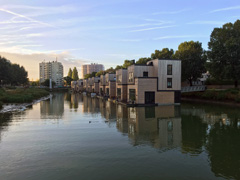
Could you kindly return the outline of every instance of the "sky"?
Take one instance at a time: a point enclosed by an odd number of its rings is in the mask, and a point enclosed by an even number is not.
[[[204,49],[208,50],[208,43],[212,30],[216,27],[221,27],[224,23],[233,22],[240,18],[240,0],[174,0],[170,1],[156,0],[33,0],[0,0],[0,56],[4,56],[12,62],[23,65],[28,72],[30,80],[35,80],[39,78],[39,63],[44,60],[51,61],[57,60],[63,64],[64,68],[64,76],[66,76],[69,68],[77,67],[80,75],[80,68],[82,64],[89,63],[100,63],[105,65],[105,69],[123,64],[125,59],[133,59],[137,60],[141,57],[150,57],[153,52],[157,49],[170,48],[177,50],[179,44],[185,41],[200,41]]]

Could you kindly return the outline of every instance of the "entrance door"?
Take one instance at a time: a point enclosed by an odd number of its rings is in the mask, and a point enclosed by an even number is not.
[[[155,104],[155,92],[145,92],[145,104]]]

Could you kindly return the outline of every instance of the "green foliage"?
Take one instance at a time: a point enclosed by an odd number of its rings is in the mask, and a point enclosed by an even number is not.
[[[108,69],[104,72],[109,73],[115,73],[117,71],[112,67]]]
[[[170,49],[168,48],[164,48],[161,50],[155,50],[155,52],[151,54],[151,59],[173,59],[174,52],[173,49],[168,50]]]
[[[121,65],[122,66],[118,65],[115,67],[115,71],[119,69],[123,69],[123,66]]]
[[[208,78],[205,83],[207,85],[233,85],[234,83],[234,81],[232,80],[226,80],[220,79],[222,80],[213,78]]]
[[[96,76],[97,72],[92,72],[91,74],[87,74],[84,76],[84,80],[85,79],[91,78]]]
[[[3,106],[3,102],[0,101],[0,108],[1,110]]]
[[[189,82],[191,87],[192,84],[192,81],[197,80],[197,78],[201,77],[202,73],[203,73],[207,70],[205,68],[206,58],[205,53],[200,42],[188,41],[190,42],[185,42],[181,43],[178,47],[178,49],[175,54],[175,57],[182,60],[182,79],[183,81],[187,79]]]
[[[143,57],[145,58],[139,58],[139,60],[135,63],[138,64],[146,64],[149,60],[150,62],[151,58]]]
[[[0,56],[0,84],[4,84],[19,85],[24,85],[28,83],[28,74],[24,67],[17,64],[13,64],[8,60]]]
[[[68,74],[67,78],[68,77],[72,78],[72,70],[73,69],[69,68]]]
[[[101,75],[105,75],[107,73],[104,71],[100,71],[95,74],[96,77],[100,77]]]
[[[4,91],[0,90],[0,101],[2,101],[4,103],[20,103],[31,102],[36,99],[38,99],[42,97],[46,96],[50,93],[43,89],[33,88],[24,89],[22,88],[23,89],[8,90]]]
[[[47,87],[49,87],[50,81],[51,80],[47,79],[42,83],[40,84]],[[56,83],[53,81],[52,82],[52,87],[54,87]]]
[[[32,81],[30,82],[30,86],[39,86],[40,85],[39,80],[35,80],[37,81]]]
[[[214,28],[213,32],[212,32],[210,37],[210,41],[208,44],[209,48],[208,57],[210,61],[210,71],[211,75],[217,79],[231,79],[235,81],[235,86],[236,88],[238,84],[238,80],[240,77],[240,24],[240,20],[237,20],[234,24],[230,23],[225,24],[223,27],[219,28]]]
[[[79,79],[78,72],[76,67],[75,66],[72,72],[72,78],[75,82],[76,81]]]
[[[71,77],[67,76],[65,77],[64,78],[65,84],[67,85],[71,85],[71,81],[73,80]]]
[[[126,68],[127,68],[127,67],[132,65],[135,64],[135,60],[125,60],[123,66],[121,67]]]

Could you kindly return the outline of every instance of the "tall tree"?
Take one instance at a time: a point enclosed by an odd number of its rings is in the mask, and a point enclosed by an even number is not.
[[[71,81],[73,80],[71,77],[67,76],[63,78],[65,82],[66,85],[71,85]]]
[[[125,60],[123,66],[123,68],[127,68],[127,67],[132,65],[135,64],[135,60]]]
[[[164,48],[161,50],[155,50],[155,52],[151,54],[151,58],[154,59],[172,59],[174,54],[174,50],[172,49],[169,50],[169,48]]]
[[[72,72],[72,77],[73,81],[75,81],[79,79],[78,72],[76,67],[75,66]]]
[[[68,75],[68,77],[72,78],[72,70],[73,69],[69,68]]]
[[[95,74],[96,77],[100,77],[102,75],[106,74],[105,71],[100,71]]]
[[[213,32],[212,32],[210,37],[210,41],[208,44],[209,47],[208,58],[210,62],[210,74],[214,77],[218,79],[231,79],[235,81],[235,87],[238,87],[238,82],[240,78],[240,20],[237,20],[234,24],[230,23],[223,25],[223,27],[219,28],[214,28]]]
[[[184,42],[179,45],[178,48],[178,49],[175,54],[175,57],[182,60],[182,80],[188,80],[190,84],[191,87],[192,85],[192,81],[197,80],[197,78],[201,77],[202,73],[203,73],[207,70],[205,70],[206,57],[204,51],[202,47],[202,43],[198,42],[190,41],[186,42]]]
[[[135,63],[138,64],[146,64],[149,60],[150,62],[151,58],[143,57],[145,58],[139,58],[139,60]]]

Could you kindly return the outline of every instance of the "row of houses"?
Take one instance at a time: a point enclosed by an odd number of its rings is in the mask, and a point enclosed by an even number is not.
[[[176,59],[176,60],[156,59],[148,62],[144,65],[134,64],[130,66],[126,69],[120,69],[116,71],[116,74],[108,73],[99,77],[94,77],[87,79],[83,79],[76,81],[72,82],[71,86],[73,91],[78,92],[86,92],[95,93],[100,96],[107,97],[127,104],[132,103],[141,105],[150,104],[160,105],[165,104],[173,104],[180,103],[181,87],[181,60]]]

